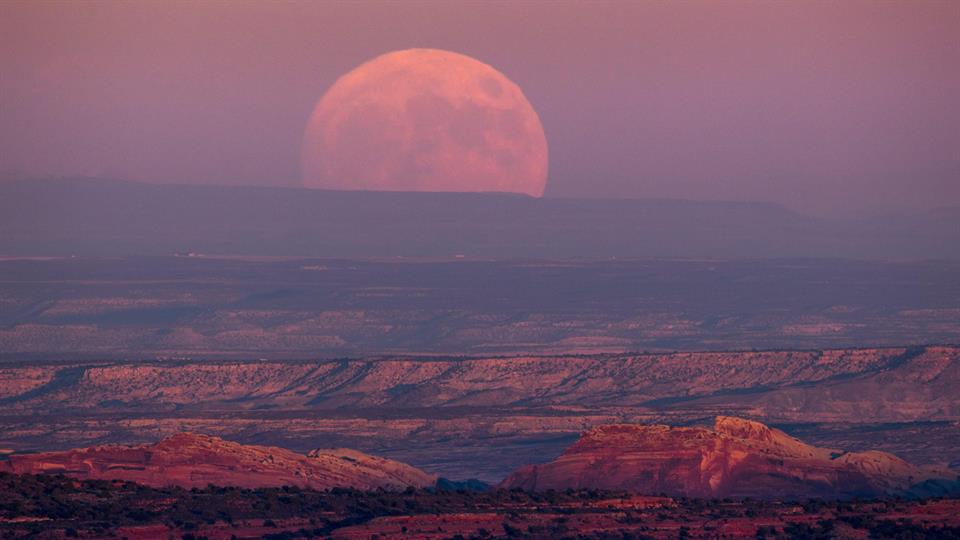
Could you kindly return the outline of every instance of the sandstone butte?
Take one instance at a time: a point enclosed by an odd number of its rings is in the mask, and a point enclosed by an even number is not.
[[[380,488],[395,490],[411,487],[427,487],[435,485],[436,477],[409,465],[347,449],[319,449],[303,455],[282,448],[244,445],[201,434],[179,433],[153,444],[127,445],[107,445],[57,452],[10,455],[8,461],[0,461],[0,471],[22,474],[59,473],[78,478],[132,481],[155,487],[176,486],[187,488],[215,485],[254,488],[290,485],[321,490],[336,487],[349,487],[366,490]]]
[[[876,496],[937,491],[956,489],[955,473],[918,468],[890,454],[874,451],[850,452],[814,447],[758,422],[731,417],[718,416],[713,430],[704,428],[614,424],[592,428],[554,461],[541,465],[525,466],[508,476],[499,487],[533,490],[584,488],[624,490],[648,494],[664,493],[672,496],[786,498]]]

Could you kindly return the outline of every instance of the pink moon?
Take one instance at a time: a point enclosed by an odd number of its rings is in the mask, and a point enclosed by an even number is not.
[[[519,87],[493,67],[458,53],[431,49],[412,49],[388,53],[370,60],[338,79],[318,102],[308,122],[303,141],[301,160],[303,185],[314,189],[446,192],[510,192],[542,197],[548,174],[548,147],[540,118]]]

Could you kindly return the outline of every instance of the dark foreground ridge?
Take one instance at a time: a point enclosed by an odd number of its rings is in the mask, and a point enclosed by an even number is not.
[[[960,500],[945,498],[910,501],[900,499],[842,502],[815,500],[793,502],[643,497],[624,492],[593,490],[533,492],[499,490],[490,492],[421,490],[411,488],[402,492],[342,490],[317,491],[286,487],[251,489],[211,487],[197,489],[153,488],[128,482],[93,480],[78,481],[61,476],[0,474],[0,535],[4,538],[44,537],[215,538],[299,538],[376,539],[413,537],[432,540],[500,537],[542,539],[612,539],[749,537],[766,538],[960,538]]]

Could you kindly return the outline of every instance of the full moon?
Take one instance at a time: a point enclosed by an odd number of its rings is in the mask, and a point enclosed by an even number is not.
[[[512,192],[542,197],[549,169],[547,143],[539,117],[519,87],[494,68],[473,58],[452,52],[430,49],[411,49],[388,53],[370,60],[341,77],[317,103],[306,127],[301,154],[302,180],[305,187],[350,190],[477,192]]]

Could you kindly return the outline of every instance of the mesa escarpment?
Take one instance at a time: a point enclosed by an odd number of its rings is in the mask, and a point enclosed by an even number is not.
[[[942,347],[910,350],[902,348],[812,351],[718,352],[600,356],[561,356],[453,359],[392,359],[297,362],[174,363],[75,365],[37,372],[36,368],[6,368],[2,374],[5,388],[2,403],[8,410],[100,408],[107,402],[112,408],[153,406],[158,407],[211,404],[233,408],[276,407],[319,409],[376,407],[553,406],[623,406],[656,408],[666,404],[701,399],[722,403],[731,392],[750,390],[750,398],[738,398],[776,414],[779,402],[768,396],[815,392],[825,384],[834,389],[838,383],[875,387],[896,384],[906,372],[918,390],[905,398],[917,397],[901,411],[905,417],[950,418],[960,414],[944,387],[960,379],[960,349]],[[821,412],[836,400],[816,399]],[[783,410],[797,411],[792,402]],[[854,393],[842,391],[845,401]]]
[[[714,429],[657,425],[604,425],[591,429],[554,461],[540,465],[527,466],[513,473],[501,483],[500,487],[536,490],[579,488],[626,490],[647,494],[664,493],[675,496],[786,498],[876,496],[907,493],[915,486],[932,481],[942,481],[944,489],[955,489],[956,474],[918,468],[890,454],[875,451],[850,453],[811,446],[761,423],[732,417],[717,417]]]
[[[244,445],[205,435],[189,433],[179,433],[154,444],[126,445],[106,445],[56,452],[11,455],[8,461],[0,462],[0,470],[20,474],[56,473],[82,479],[104,479],[132,481],[155,487],[176,485],[185,488],[204,487],[210,484],[251,488],[292,485],[306,488],[325,489],[336,487],[402,489],[408,487],[428,487],[435,483],[436,477],[406,464],[346,449],[315,450],[308,455],[299,454],[282,448]]]

